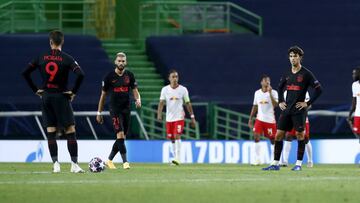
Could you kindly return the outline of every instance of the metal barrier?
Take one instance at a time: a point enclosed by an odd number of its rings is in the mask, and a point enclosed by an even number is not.
[[[252,129],[249,128],[247,124],[248,123],[249,115],[241,113],[220,107],[214,105],[213,110],[213,122],[212,120],[213,126],[213,130],[212,134],[214,139],[227,139],[225,140],[234,139],[252,139],[253,136]]]
[[[142,39],[149,35],[172,34],[183,34],[189,32],[232,32],[231,23],[241,24],[261,36],[263,32],[262,28],[263,24],[262,17],[235,4],[230,2],[194,2],[180,1],[174,2],[158,1],[142,2],[139,8],[139,38]]]
[[[115,16],[114,12],[115,8],[115,3],[111,0],[96,0],[52,1],[40,0],[22,1],[18,1],[10,1],[4,4],[0,5],[0,33],[31,32],[46,32],[50,30],[57,29],[63,30],[65,32],[70,33],[97,34],[108,38],[110,37],[114,37],[114,23],[109,23],[115,21]],[[107,12],[103,12],[105,8]]]
[[[46,141],[47,137],[44,130],[39,118],[42,114],[41,111],[10,111],[8,112],[0,112],[0,117],[21,117],[32,116],[34,117],[41,132]],[[98,112],[94,111],[77,111],[79,112],[74,112],[74,116],[80,116],[85,117],[95,139],[98,140],[98,137],[91,122],[89,117],[92,116],[96,116]],[[148,134],[145,130],[144,126],[141,119],[136,111],[132,111],[130,116],[135,116],[139,124],[142,134],[146,140],[149,140]],[[107,111],[103,111],[104,115],[108,116],[111,114]]]
[[[145,107],[143,106],[140,111],[140,116],[143,122],[144,127],[150,138],[151,139],[165,139],[166,137],[166,123],[165,119],[161,122],[157,120],[157,110],[154,109],[149,107]],[[185,119],[184,133],[184,137],[183,138],[190,140],[196,140],[200,139],[200,135],[199,124],[197,121],[194,129],[190,127],[191,120],[189,119]],[[163,113],[163,118],[165,118],[165,113]],[[141,131],[139,135],[143,135]]]

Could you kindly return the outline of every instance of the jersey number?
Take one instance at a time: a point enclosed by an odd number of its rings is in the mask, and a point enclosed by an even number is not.
[[[50,77],[48,81],[51,82],[54,80],[56,73],[57,75],[58,69],[58,65],[54,62],[51,62],[47,63],[45,68],[46,72],[50,75]]]

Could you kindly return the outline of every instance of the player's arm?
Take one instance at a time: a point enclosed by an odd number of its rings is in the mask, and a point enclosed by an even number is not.
[[[70,100],[72,101],[76,95],[83,81],[84,77],[84,73],[81,68],[75,60],[71,58],[70,69],[74,72],[76,76],[74,85],[71,91],[67,91],[63,93],[68,94],[69,94],[71,99]]]
[[[191,104],[188,90],[185,88],[184,94],[183,97],[184,102],[187,110],[190,116],[191,120],[191,127],[195,128],[196,122],[195,117],[192,106]]]
[[[188,102],[185,101],[185,105],[188,112],[190,116],[191,120],[191,125],[194,129],[195,128],[196,122],[195,117],[192,106],[190,100],[186,101]]]
[[[347,119],[348,123],[352,125],[353,121],[352,120],[352,116],[355,111],[356,107],[356,103],[357,101],[356,97],[353,97],[352,99],[352,103],[349,114]]]
[[[317,99],[322,93],[322,88],[320,83],[311,72],[308,75],[310,83],[310,85],[314,90],[314,92],[309,101],[305,102],[297,102],[296,104],[296,108],[298,108],[300,110],[304,108],[306,108],[314,103]]]
[[[278,96],[275,90],[273,93],[272,88],[269,84],[268,90],[272,104],[274,108],[278,106]]]
[[[110,80],[106,77],[105,77],[102,82],[102,89],[100,97],[98,104],[98,109],[96,119],[98,123],[102,124],[103,122],[103,118],[102,113],[104,109],[104,105],[106,100],[107,93],[110,88],[110,84],[112,84],[107,81]]]
[[[141,108],[141,99],[140,94],[138,90],[138,88],[134,88],[133,90],[133,94],[135,101],[136,108]]]
[[[251,111],[248,123],[249,128],[252,129],[253,127],[253,119],[256,117],[258,109],[258,105],[253,105]]]
[[[157,119],[158,121],[162,121],[162,114],[165,103],[165,100],[160,99],[158,106],[157,113]]]
[[[137,87],[138,87],[138,85],[135,79],[135,77],[133,73],[130,73],[130,87],[132,88],[133,92],[133,96],[134,96],[136,108],[141,108],[141,99],[140,94]]]
[[[283,76],[280,81],[278,88],[278,92],[279,102],[278,104],[281,110],[285,110],[287,106],[284,99],[284,94],[286,83],[286,77]]]
[[[22,75],[25,79],[27,83],[34,93],[41,97],[43,90],[38,88],[34,83],[31,77],[31,73],[36,70],[37,66],[36,60],[32,61],[34,62],[29,63],[28,67],[22,72]]]
[[[98,103],[98,107],[96,119],[98,123],[102,124],[103,122],[103,118],[102,113],[104,109],[104,105],[106,100],[107,92],[103,90],[101,92],[100,98]]]

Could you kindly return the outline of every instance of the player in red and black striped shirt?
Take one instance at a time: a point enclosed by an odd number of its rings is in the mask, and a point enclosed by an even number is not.
[[[72,162],[70,171],[76,173],[84,172],[77,163],[78,153],[78,149],[75,131],[75,124],[71,102],[74,98],[81,84],[84,77],[84,73],[76,61],[68,54],[62,51],[62,46],[64,42],[64,36],[62,32],[57,30],[50,32],[49,37],[51,50],[47,52],[43,53],[36,57],[30,62],[28,67],[22,73],[33,92],[42,99],[42,110],[43,124],[47,129],[48,145],[51,157],[54,163],[53,172],[57,173],[60,172],[60,165],[58,161],[58,149],[56,139],[56,132],[63,130],[67,139],[68,147]],[[39,88],[34,83],[31,77],[31,73],[38,69],[43,80]],[[74,87],[72,89],[68,89],[68,77],[70,71],[77,75]]]
[[[282,111],[278,120],[277,133],[275,138],[274,161],[269,167],[263,168],[263,170],[279,170],[279,162],[283,146],[283,140],[287,131],[290,131],[294,128],[296,132],[296,136],[298,140],[298,146],[297,161],[295,166],[292,170],[296,171],[301,170],[301,166],[305,149],[304,132],[307,113],[307,108],[322,94],[322,89],[320,84],[311,71],[301,65],[301,61],[304,54],[303,50],[297,46],[293,46],[288,51],[289,59],[292,67],[281,79],[278,90],[279,92],[279,106]],[[306,93],[310,87],[313,88],[314,92],[309,101],[305,102]],[[287,91],[287,96],[285,102],[283,94],[286,89]]]

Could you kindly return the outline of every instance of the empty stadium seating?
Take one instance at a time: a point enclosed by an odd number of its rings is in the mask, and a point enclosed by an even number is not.
[[[275,88],[281,75],[289,66],[287,56],[287,49],[292,45],[299,45],[304,49],[305,53],[303,64],[312,70],[324,86],[324,93],[317,104],[326,104],[339,105],[348,103],[351,99],[351,70],[360,63],[359,55],[360,51],[357,45],[360,41],[358,37],[360,30],[357,20],[360,16],[356,9],[360,6],[358,1],[307,1],[303,3],[296,3],[283,0],[277,1],[255,0],[232,0],[260,15],[264,18],[264,37],[259,37],[254,35],[232,34],[211,35],[151,37],[147,39],[147,49],[148,53],[165,77],[168,69],[175,68],[180,71],[182,82],[187,85],[195,98],[204,101],[218,101],[234,103],[252,103],[252,92],[258,87],[260,74],[269,74],[272,78],[273,84]]]
[[[312,70],[324,87],[323,94],[312,108],[317,109],[325,109],[348,110],[351,98],[352,69],[360,64],[358,43],[360,45],[360,27],[358,22],[360,2],[353,0],[338,1],[334,0],[304,1],[297,2],[282,0],[277,1],[259,0],[230,0],[262,16],[264,23],[264,33],[262,37],[246,34],[210,34],[202,35],[149,37],[146,42],[148,53],[165,79],[169,69],[174,68],[179,69],[181,82],[188,87],[194,101],[216,101],[229,108],[243,112],[249,113],[253,98],[253,93],[259,86],[259,79],[262,74],[268,74],[272,79],[272,86],[276,88],[281,75],[289,68],[287,56],[287,49],[293,45],[298,45],[304,49],[305,56],[302,64]],[[344,118],[341,125],[335,125],[333,118],[320,118],[312,117],[311,121],[313,125],[312,131],[316,134],[334,132],[350,132]]]
[[[31,91],[24,80],[21,75],[22,70],[26,68],[28,63],[38,54],[49,49],[49,44],[47,35],[0,35],[0,63],[2,64],[0,70],[0,90],[2,93],[0,96],[0,100],[2,104],[8,104],[19,105],[23,104],[29,105],[38,103],[38,99]],[[99,98],[102,77],[107,71],[112,69],[112,66],[108,59],[107,55],[101,47],[101,43],[96,37],[86,36],[69,35],[65,37],[65,42],[63,50],[73,56],[83,69],[86,75],[82,86],[74,103],[77,104],[96,104]],[[33,76],[37,79],[40,79],[37,72],[34,72]],[[72,78],[70,75],[70,82]],[[71,88],[71,81],[69,87]]]

